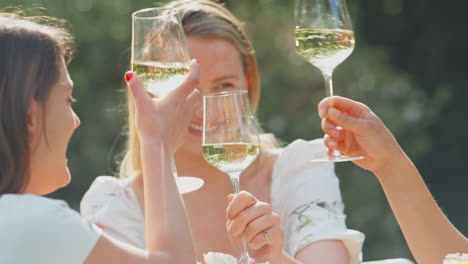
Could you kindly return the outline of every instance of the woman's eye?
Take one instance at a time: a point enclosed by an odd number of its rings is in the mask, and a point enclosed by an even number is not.
[[[223,84],[219,84],[217,88],[220,89],[230,89],[234,88],[234,85],[231,83],[221,83]]]

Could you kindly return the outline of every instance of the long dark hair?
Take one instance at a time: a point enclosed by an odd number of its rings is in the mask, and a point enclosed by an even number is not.
[[[13,193],[20,193],[28,182],[29,168],[29,154],[31,150],[31,145],[28,139],[27,121],[29,108],[33,100],[37,101],[43,109],[52,88],[59,79],[61,58],[65,58],[67,63],[71,57],[73,49],[73,37],[59,25],[64,25],[63,21],[48,17],[25,17],[15,13],[0,13],[0,194]]]

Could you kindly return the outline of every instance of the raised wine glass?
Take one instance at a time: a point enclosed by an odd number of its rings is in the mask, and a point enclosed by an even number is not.
[[[137,11],[132,14],[132,32],[131,55],[131,70],[137,74],[143,82],[146,91],[154,98],[160,97],[164,96],[179,86],[185,79],[189,72],[190,57],[183,28],[178,14],[178,10],[173,8],[148,8]],[[203,180],[193,177],[177,177],[176,179],[180,192],[189,192],[200,188],[203,184]],[[174,156],[171,156],[173,173],[177,175]]]
[[[295,13],[295,45],[297,52],[309,62],[320,70],[324,78],[327,95],[329,97],[333,96],[333,89],[332,76],[334,69],[348,57],[352,53],[355,43],[355,39],[350,18],[347,9],[345,0],[296,0]],[[338,150],[332,150],[332,155],[326,157],[310,160],[313,162],[335,162],[348,161],[360,159],[364,157],[351,157],[342,155]],[[333,101],[331,98],[328,103],[333,107]]]
[[[149,8],[137,11],[132,14],[132,37],[131,60],[131,70],[137,74],[142,80],[146,89],[152,96],[157,97],[163,96],[179,86],[185,79],[189,71],[190,58],[182,25],[179,18],[177,9],[169,8]]]
[[[247,91],[244,90],[240,91],[234,91],[205,95],[203,101],[203,120],[202,151],[204,156],[208,163],[230,176],[234,193],[239,193],[239,180],[241,172],[245,170],[256,158],[259,152],[260,147],[259,130],[258,124],[250,106]],[[238,264],[250,264],[257,263],[248,255],[247,244],[243,236],[241,252]]]

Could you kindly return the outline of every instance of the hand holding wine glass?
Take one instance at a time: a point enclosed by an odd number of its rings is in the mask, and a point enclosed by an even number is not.
[[[203,120],[202,151],[204,156],[208,163],[229,175],[235,194],[239,193],[240,188],[239,183],[240,174],[256,159],[260,149],[259,130],[256,120],[250,107],[247,91],[243,90],[206,95],[203,100]],[[238,264],[252,264],[256,262],[248,255],[246,239],[242,238],[242,244],[241,255]]]
[[[189,73],[190,58],[183,28],[178,14],[178,10],[173,8],[148,8],[137,11],[132,14],[132,37],[131,60],[131,70],[138,75],[142,82],[146,91],[154,98],[166,96],[172,91],[181,86]],[[203,183],[200,179],[192,177],[178,177],[178,182],[186,191],[193,190],[200,188]],[[177,171],[175,163],[174,156],[171,156],[173,173],[177,176]],[[129,101],[130,107],[135,107],[133,102]]]
[[[324,78],[326,91],[329,98],[333,97],[333,89],[332,76],[334,69],[348,57],[352,52],[354,48],[355,40],[350,18],[346,6],[345,0],[296,0],[295,19],[296,17],[295,42],[296,50],[302,56],[311,64],[320,69]],[[351,157],[343,156],[338,150],[334,150],[331,156],[323,159],[311,160],[315,162],[332,161],[332,162],[347,161],[359,159],[363,157]],[[329,104],[334,105],[331,99]]]
[[[196,87],[198,86],[200,73],[199,65],[193,60],[190,67],[190,73],[185,81],[178,87],[167,95],[161,98],[152,99],[145,91],[141,79],[135,74],[131,72],[127,72],[125,76],[130,92],[132,98],[135,104],[135,123],[140,139],[140,144],[152,144],[154,141],[161,142],[168,147],[171,152],[175,152],[182,142],[184,137],[188,132],[188,127],[196,108],[201,101],[201,95]]]

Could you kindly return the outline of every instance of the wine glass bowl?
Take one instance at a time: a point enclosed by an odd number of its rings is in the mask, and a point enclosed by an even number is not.
[[[189,66],[190,58],[182,25],[179,18],[177,9],[169,8],[148,8],[137,11],[132,14],[132,41],[131,70],[137,74],[142,80],[146,89],[152,96],[157,97],[163,96],[179,86],[185,79],[189,71]]]
[[[321,70],[331,72],[351,54],[354,48],[355,40],[353,31],[338,29],[302,29],[300,28],[295,31],[296,39],[295,37],[297,51],[302,56],[310,63]]]

